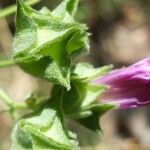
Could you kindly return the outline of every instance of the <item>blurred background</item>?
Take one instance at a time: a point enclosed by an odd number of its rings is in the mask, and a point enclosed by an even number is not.
[[[81,0],[78,13],[76,19],[81,22],[85,22],[89,28],[89,32],[93,34],[90,36],[91,47],[91,51],[89,55],[80,60],[90,62],[96,67],[108,64],[114,64],[116,68],[129,65],[145,57],[150,57],[150,0]],[[85,146],[83,144],[83,150],[150,150],[150,107],[131,110],[122,110],[111,111],[104,115],[100,121],[102,125],[103,133],[101,141],[91,147]],[[10,68],[0,69],[0,87],[6,91],[10,97],[17,101],[22,101],[32,92],[47,96],[49,93],[51,86],[44,81],[33,77],[25,73],[17,67],[8,67]],[[14,18],[14,13],[5,18],[0,18],[0,60],[9,59],[12,55],[12,42],[15,31]],[[0,113],[0,150],[8,150],[10,145],[10,134],[14,123],[8,113]],[[61,0],[41,0],[41,2],[33,6],[35,9],[39,9],[43,6],[46,6],[51,9],[55,8]],[[15,4],[15,0],[0,0],[0,9],[6,8],[7,6]],[[4,106],[0,101],[0,109]]]

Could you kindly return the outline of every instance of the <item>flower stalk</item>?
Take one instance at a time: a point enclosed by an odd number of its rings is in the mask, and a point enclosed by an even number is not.
[[[16,65],[14,61],[11,59],[7,60],[0,61],[0,68],[2,68]]]
[[[2,9],[0,9],[0,19],[4,17],[8,16],[16,12],[17,7],[15,6],[17,5],[13,5],[6,8]],[[26,3],[26,4],[31,5],[33,5],[40,2],[40,0],[27,0]]]

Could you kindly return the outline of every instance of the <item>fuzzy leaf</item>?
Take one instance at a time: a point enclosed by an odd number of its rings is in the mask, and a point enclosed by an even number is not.
[[[63,102],[64,110],[66,114],[72,115],[76,117],[82,117],[88,115],[89,115],[88,111],[83,111],[84,109],[95,102],[97,98],[100,94],[101,93],[107,88],[103,86],[99,86],[91,84],[87,82],[85,82],[81,80],[73,80],[71,86],[72,87],[70,91],[65,91],[64,93]]]
[[[73,69],[72,73],[73,72],[72,78],[75,79],[85,79],[90,80],[103,75],[110,71],[113,67],[112,65],[105,66],[98,68],[94,68],[91,64],[85,63],[79,63],[72,68]]]
[[[84,126],[94,131],[101,131],[100,124],[99,125],[100,116],[104,114],[106,112],[114,108],[115,107],[114,105],[106,104],[94,104],[90,106],[88,107],[90,108],[86,108],[87,110],[92,111],[91,115],[88,117],[79,119],[78,121]]]
[[[98,86],[93,84],[88,81],[76,79],[77,80],[72,81],[71,87],[72,86],[71,90],[67,92],[65,89],[63,100],[63,106],[65,114],[70,118],[72,118],[79,122],[84,126],[94,131],[101,131],[99,123],[99,119],[101,115],[102,115],[109,110],[115,107],[114,105],[104,104],[99,103],[95,100],[107,89],[105,86]]]
[[[62,90],[58,90],[56,94],[57,96],[53,96],[53,98],[51,98],[50,102],[47,102],[43,107],[39,109],[35,112],[29,115],[27,115],[18,122],[13,131],[12,136],[12,150],[24,150],[28,149],[37,150],[45,149],[56,150],[71,150],[77,148],[77,142],[73,138],[69,136],[69,131],[65,128],[64,123],[63,117],[63,113],[61,109],[61,102],[63,94],[64,93],[60,94]],[[60,96],[58,96],[58,93],[59,93]]]
[[[100,130],[99,121],[99,117],[106,112],[114,107],[114,105],[103,104],[97,103],[97,99],[106,89],[107,91],[107,87],[102,85],[96,85],[91,81],[96,77],[102,75],[109,71],[112,67],[113,66],[105,66],[101,68],[94,68],[93,66],[86,63],[81,63],[79,64],[78,64],[72,68],[72,71],[71,90],[67,92],[68,91],[64,90],[63,105],[65,114],[81,123],[81,124],[90,129],[95,131]]]
[[[76,15],[78,5],[79,1],[80,0],[64,0],[52,13],[53,15],[63,19],[69,17],[69,15],[73,16]],[[73,20],[71,18],[70,16],[70,20]]]
[[[16,26],[16,31],[17,31],[13,45],[14,55],[14,60],[24,71],[33,75],[53,82],[54,83],[58,84],[70,89],[70,83],[71,59],[73,55],[77,55],[86,51],[88,51],[89,46],[87,28],[85,25],[75,22],[73,17],[75,13],[77,8],[78,0],[65,0],[52,12],[45,8],[39,11],[34,10],[23,2],[23,0],[18,0],[17,3]]]

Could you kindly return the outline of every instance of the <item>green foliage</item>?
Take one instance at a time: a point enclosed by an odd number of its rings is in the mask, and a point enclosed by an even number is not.
[[[51,98],[47,101],[39,108],[34,112],[30,114],[25,116],[19,120],[14,129],[12,135],[12,150],[20,149],[19,150],[29,149],[38,150],[36,149],[64,150],[68,150],[79,149],[78,144],[78,140],[74,134],[68,130],[65,121],[67,119],[73,120],[81,124],[85,127],[89,129],[94,132],[101,131],[99,124],[99,117],[107,111],[115,107],[114,105],[102,104],[97,102],[96,100],[100,94],[104,92],[108,88],[102,85],[100,86],[94,85],[90,80],[93,76],[102,75],[108,70],[110,69],[110,66],[106,66],[101,68],[94,69],[91,65],[88,68],[89,64],[82,63],[76,65],[72,70],[73,77],[71,81],[71,90],[67,91],[64,87],[58,86],[55,85],[52,90]],[[26,101],[31,105],[33,97],[32,96]],[[81,74],[82,70],[79,69],[83,67],[85,72],[84,78]],[[93,73],[90,73],[92,69]],[[83,135],[77,135],[80,137]],[[84,140],[85,142],[86,136]]]
[[[101,76],[105,74],[109,71],[112,70],[113,66],[112,65],[104,66],[100,68],[94,68],[91,64],[85,63],[78,63],[78,64],[72,67],[72,78],[75,79],[82,79],[91,80],[97,77]]]
[[[50,12],[47,8],[43,8],[42,10],[38,11],[34,10],[30,7],[25,4],[22,0],[18,0],[17,3],[16,28],[17,33],[16,34],[13,46],[13,49],[15,53],[13,58],[16,63],[25,71],[33,75],[53,82],[54,83],[61,85],[65,87],[69,90],[70,88],[70,72],[72,56],[76,55],[75,56],[88,51],[89,47],[88,40],[88,33],[86,32],[87,28],[84,24],[82,24],[75,22],[74,18],[77,8],[78,0],[66,0],[61,3],[54,11]]]
[[[12,135],[12,150],[22,150],[29,149],[38,150],[42,149],[59,150],[71,150],[75,148],[77,149],[77,144],[74,138],[69,135],[69,131],[65,128],[63,114],[61,106],[63,95],[62,89],[59,88],[50,100],[40,108],[38,109],[33,113],[25,116],[21,119],[19,120],[14,129]],[[59,92],[59,97],[58,95]]]
[[[85,63],[80,63],[73,67],[72,74],[73,74],[71,82],[72,87],[70,91],[67,92],[65,89],[64,96],[63,105],[65,114],[67,114],[69,118],[74,118],[85,126],[92,130],[97,131],[95,130],[100,130],[99,123],[99,117],[107,111],[113,108],[114,106],[115,105],[100,104],[96,101],[99,96],[106,90],[107,90],[107,87],[102,85],[95,85],[90,81],[96,77],[101,76],[107,73],[112,67],[113,66],[105,66],[101,68],[93,68],[93,66],[89,64]]]
[[[94,133],[101,130],[99,124],[99,117],[109,110],[115,107],[114,106],[97,102],[98,97],[107,90],[107,87],[102,85],[95,85],[92,80],[105,74],[112,69],[112,66],[105,66],[101,68],[95,68],[91,65],[86,63],[80,63],[75,65],[71,64],[73,59],[83,53],[87,53],[89,48],[89,43],[87,29],[86,25],[76,22],[74,18],[77,11],[79,0],[64,0],[54,11],[50,11],[45,7],[38,11],[35,10],[28,6],[21,0],[17,0],[16,29],[16,33],[13,45],[14,54],[12,62],[17,64],[26,72],[37,77],[48,80],[54,84],[50,98],[44,99],[33,94],[24,102],[26,103],[17,104],[2,91],[1,90],[0,95],[8,107],[8,112],[16,114],[17,109],[27,109],[31,111],[29,114],[19,118],[14,128],[11,137],[12,141],[11,150],[75,150],[80,149],[79,146],[82,135],[82,131],[77,135],[69,130],[67,122],[72,121],[80,124],[91,132]],[[86,142],[86,136],[83,141]],[[10,63],[6,62],[4,65]]]
[[[14,102],[4,91],[0,89],[0,97],[6,106],[5,109],[0,109],[0,113],[9,112],[17,121],[11,135],[12,144],[11,145],[11,150],[79,150],[81,145],[87,146],[87,142],[92,145],[93,141],[98,140],[101,130],[99,123],[100,117],[105,113],[113,108],[117,108],[117,104],[104,103],[100,101],[102,95],[108,88],[107,86],[94,84],[93,80],[107,74],[113,67],[112,65],[95,68],[91,65],[87,63],[72,64],[74,58],[82,54],[87,54],[89,50],[89,42],[87,28],[85,24],[82,24],[75,21],[79,0],[64,0],[55,10],[51,11],[44,7],[39,11],[37,11],[28,6],[23,0],[17,0],[16,27],[16,32],[13,44],[13,50],[14,52],[13,59],[1,62],[0,67],[4,67],[16,64],[26,72],[32,75],[46,80],[53,83],[54,85],[51,92],[51,96],[47,98],[33,94],[23,102],[21,103]],[[101,2],[102,6],[106,6],[107,3],[111,4],[115,3],[122,4],[121,0],[111,0],[111,2],[107,0]],[[16,11],[14,6],[2,12],[2,17]],[[38,2],[40,0],[31,0],[29,4]],[[24,116],[19,112],[23,109]],[[74,124],[74,128],[71,128],[71,123]],[[87,135],[83,130],[88,131]]]

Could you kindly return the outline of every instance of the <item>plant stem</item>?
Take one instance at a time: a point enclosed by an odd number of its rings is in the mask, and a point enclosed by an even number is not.
[[[7,60],[0,61],[0,68],[6,67],[10,66],[15,65],[15,62],[11,59]]]
[[[12,118],[12,119],[17,120],[19,117],[19,113],[15,110],[24,109],[28,109],[28,107],[26,103],[25,102],[19,103],[14,102],[1,88],[0,91],[0,97],[2,101],[3,99],[3,102],[8,106],[6,108],[2,109],[0,109],[0,113],[4,113],[7,112],[11,114]]]
[[[6,8],[0,10],[0,18],[2,18],[12,14],[16,12],[16,5],[11,5],[13,6],[10,6]],[[41,1],[39,0],[27,0],[26,3],[27,4],[29,5],[33,5]]]
[[[22,102],[23,103],[15,103],[15,104],[14,108],[17,109],[27,109],[28,107],[26,103]]]
[[[14,103],[12,99],[1,89],[0,90],[0,96],[5,104],[9,106],[9,107],[13,107],[11,106],[14,105]]]
[[[14,110],[19,109],[23,109],[28,108],[26,103],[17,103],[12,100],[1,88],[0,90],[0,96],[3,101],[10,109],[10,110],[13,109]]]

